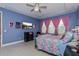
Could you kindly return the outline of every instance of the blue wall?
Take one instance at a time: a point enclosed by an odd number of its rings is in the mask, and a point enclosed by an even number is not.
[[[67,14],[55,16],[49,17],[42,20],[50,19],[57,18],[60,20],[63,16],[68,16],[69,18],[69,27],[68,25],[70,31],[73,27],[74,29],[76,24],[77,26],[78,20],[77,11],[75,11],[75,12]]]
[[[35,33],[38,31],[40,31],[39,25],[40,27],[40,21],[37,19],[32,18],[18,13],[12,11],[2,8],[0,8],[0,11],[4,12],[3,13],[3,44],[9,43],[12,42],[19,41],[24,39],[24,32],[29,32],[33,31]],[[30,23],[36,24],[36,28],[34,29],[27,30],[21,29],[16,29],[15,26],[15,22],[25,22],[23,21],[27,22],[31,22]],[[14,24],[12,28],[9,27],[9,24],[11,20]],[[5,31],[6,31],[6,32],[5,33]]]

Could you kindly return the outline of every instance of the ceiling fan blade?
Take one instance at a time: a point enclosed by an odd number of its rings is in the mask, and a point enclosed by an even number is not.
[[[33,9],[31,9],[31,12],[35,10]]]
[[[40,8],[44,8],[44,9],[48,7],[46,6],[40,6]]]
[[[28,4],[26,4],[26,5],[26,6],[33,7],[35,6]]]
[[[41,10],[39,9],[40,14],[41,12]]]

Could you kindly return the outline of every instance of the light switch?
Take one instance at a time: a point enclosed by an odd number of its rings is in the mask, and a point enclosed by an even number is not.
[[[7,30],[4,30],[4,32],[7,32]]]

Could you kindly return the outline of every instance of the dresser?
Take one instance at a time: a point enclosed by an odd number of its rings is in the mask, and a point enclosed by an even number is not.
[[[34,36],[34,33],[32,32],[24,32],[24,42],[27,42],[33,40]]]

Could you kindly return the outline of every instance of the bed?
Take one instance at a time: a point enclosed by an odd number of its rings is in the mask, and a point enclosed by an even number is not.
[[[55,35],[47,34],[41,35],[36,38],[36,41],[37,49],[48,52],[48,53],[56,55],[64,55],[64,54],[66,47],[68,44],[73,38],[73,33],[71,32],[67,32],[62,39],[60,35]]]

